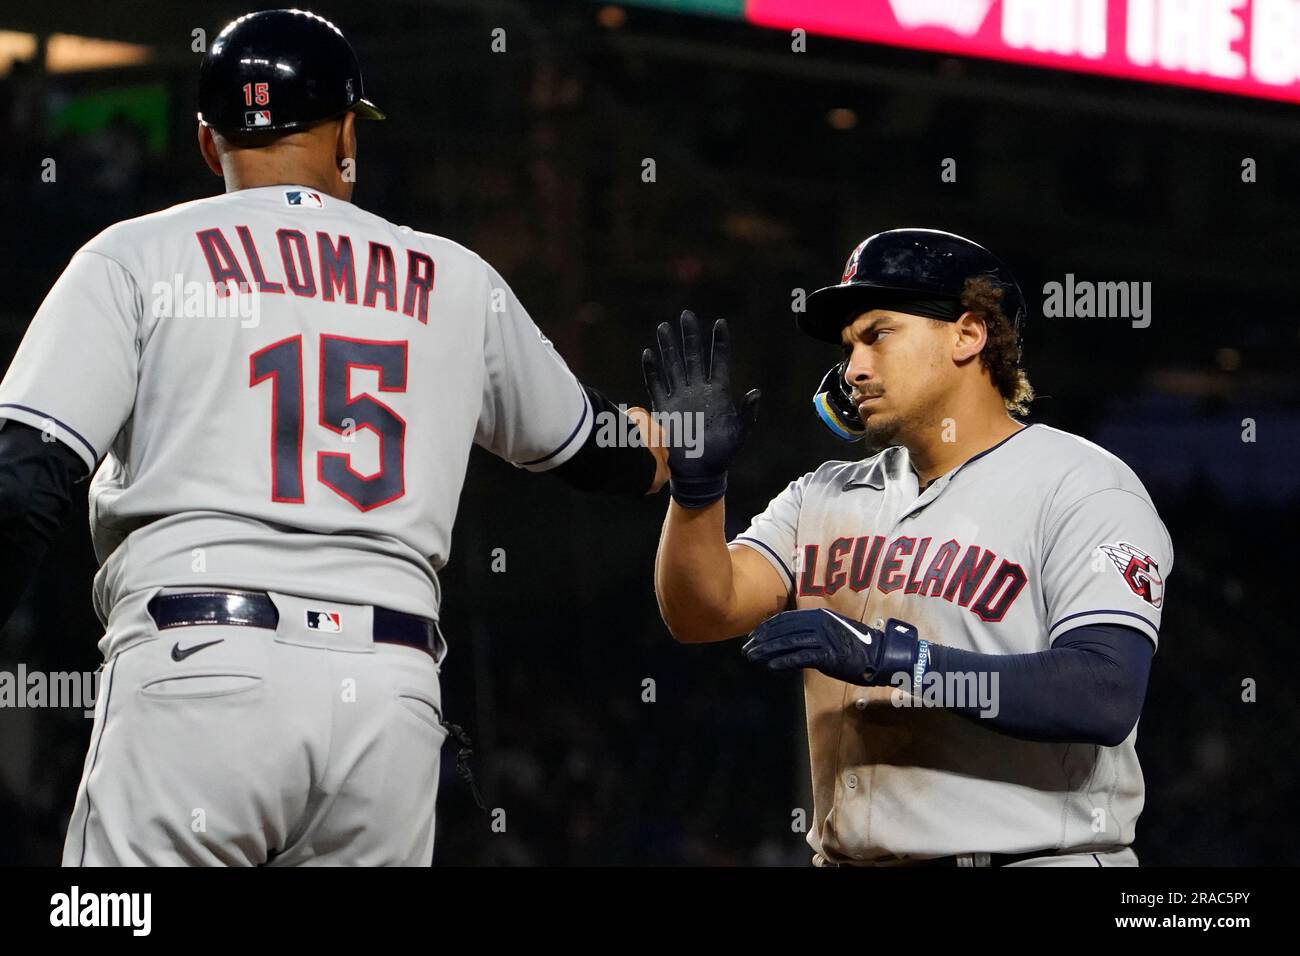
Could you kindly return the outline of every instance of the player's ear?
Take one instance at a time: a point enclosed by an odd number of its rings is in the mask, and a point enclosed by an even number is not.
[[[336,162],[341,168],[346,160],[355,160],[357,148],[356,131],[356,115],[349,111],[344,114],[338,128],[336,144]]]
[[[207,165],[212,172],[219,177],[224,176],[219,154],[212,129],[204,124],[199,122],[197,133],[199,149]]]
[[[987,340],[987,324],[983,314],[967,310],[953,324],[953,360],[959,362],[964,362],[978,355],[984,347]]]

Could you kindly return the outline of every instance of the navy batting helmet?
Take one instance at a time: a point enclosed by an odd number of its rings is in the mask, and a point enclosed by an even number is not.
[[[807,335],[839,345],[842,327],[862,313],[876,307],[887,308],[910,299],[960,300],[968,278],[985,277],[1003,289],[1002,310],[1019,333],[1025,317],[1024,297],[1013,275],[998,258],[979,244],[955,234],[932,229],[904,228],[878,233],[861,242],[849,256],[840,284],[815,290],[808,298],[806,311],[799,316],[798,325]]]
[[[198,120],[220,132],[245,134],[296,130],[352,111],[362,118],[383,119],[385,115],[364,96],[360,64],[351,46],[335,24],[313,13],[295,9],[252,12],[229,23],[211,43],[200,68]]]
[[[961,236],[933,229],[905,228],[878,233],[859,243],[849,256],[840,284],[819,289],[808,297],[806,311],[798,316],[798,327],[815,338],[839,345],[843,328],[858,316],[874,308],[895,308],[933,317],[957,319],[963,311],[959,303],[968,278],[984,277],[1002,289],[1001,308],[1019,336],[1026,316],[1025,300],[1017,282],[1005,265],[983,246]],[[818,416],[831,432],[845,441],[858,441],[866,435],[845,380],[846,361],[837,364],[823,379],[812,399]]]

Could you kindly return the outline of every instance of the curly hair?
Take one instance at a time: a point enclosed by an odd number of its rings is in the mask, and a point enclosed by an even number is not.
[[[1035,395],[1026,373],[1021,366],[1021,350],[1016,330],[1002,310],[1003,289],[984,275],[967,279],[961,301],[966,308],[984,318],[987,330],[987,340],[980,354],[981,363],[989,372],[1002,397],[1007,410],[1011,415],[1024,416]]]

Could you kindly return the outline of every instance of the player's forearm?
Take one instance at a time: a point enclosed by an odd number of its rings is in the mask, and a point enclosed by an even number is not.
[[[1136,629],[1114,624],[1089,625],[1065,633],[1049,650],[1017,655],[980,653],[932,643],[910,623],[893,618],[875,628],[822,607],[802,609],[774,616],[755,629],[744,649],[747,660],[777,672],[813,667],[835,679],[863,686],[894,687],[907,693],[895,702],[900,706],[937,707],[950,710],[1001,734],[1034,741],[1082,743],[1111,747],[1121,744],[1135,726],[1143,703],[1153,648],[1146,636]]]
[[[731,556],[726,543],[724,528],[724,502],[720,500],[706,507],[697,509],[685,508],[674,501],[670,503],[661,535],[655,566],[656,593],[662,617],[675,638],[682,643],[699,643],[720,640],[733,636],[727,629],[734,596]]]
[[[46,440],[40,431],[18,422],[6,421],[0,424],[0,575],[5,582],[0,591],[0,627],[6,622],[25,590],[70,504],[72,485],[86,469],[78,456],[60,442]]]
[[[680,332],[664,322],[656,330],[657,349],[647,349],[642,356],[643,370],[655,413],[672,424],[664,438],[672,501],[665,521],[656,562],[656,592],[663,618],[675,638],[684,644],[724,640],[749,629],[737,621],[736,572],[726,543],[723,516],[728,470],[755,418],[759,393],[752,389],[738,407],[729,396],[730,336],[724,319],[714,323],[711,343],[703,341],[696,316],[688,310],[681,313]]]
[[[601,392],[583,384],[597,421],[604,416],[627,415],[636,425],[640,438],[640,445],[628,445],[601,441],[602,429],[592,428],[584,443],[570,458],[549,472],[579,490],[641,496],[660,490],[668,479],[666,453],[661,446],[657,432],[646,411],[638,407],[627,409],[614,405]]]
[[[1136,630],[1109,624],[1084,628],[1063,635],[1049,651],[1016,655],[984,654],[932,644],[923,692],[952,710],[988,728],[1010,736],[1033,741],[1085,743],[1111,747],[1121,744],[1135,725],[1143,704],[1152,654],[1150,642]]]

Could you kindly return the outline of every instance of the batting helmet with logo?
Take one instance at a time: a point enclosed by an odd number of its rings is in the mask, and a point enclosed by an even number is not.
[[[956,320],[962,312],[961,299],[968,279],[982,277],[1002,289],[1001,309],[1019,335],[1026,316],[1025,299],[1013,275],[998,258],[978,243],[952,233],[932,229],[904,228],[879,233],[861,241],[849,256],[840,284],[819,289],[808,297],[806,310],[798,316],[798,327],[813,338],[839,345],[843,328],[861,314],[876,308],[891,308],[937,318]],[[845,367],[842,361],[825,376],[813,399],[819,417],[835,435],[846,440],[858,440],[864,433],[844,378]]]
[[[297,130],[351,111],[364,118],[385,119],[384,114],[371,102],[365,99],[359,62],[349,42],[332,22],[313,13],[297,9],[264,11],[248,14],[229,23],[212,42],[200,67],[198,120],[223,133],[253,134]]]

